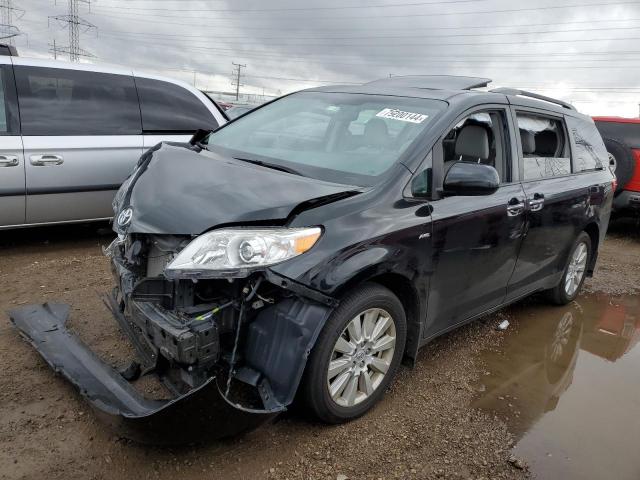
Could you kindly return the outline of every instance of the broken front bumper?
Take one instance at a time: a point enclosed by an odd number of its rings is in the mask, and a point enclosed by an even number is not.
[[[102,361],[83,343],[74,335],[67,330],[65,325],[69,314],[69,305],[48,303],[43,305],[33,305],[10,311],[9,315],[12,322],[25,338],[33,345],[51,367],[70,381],[109,424],[116,428],[122,436],[145,443],[164,444],[190,443],[210,439],[231,436],[253,429],[277,415],[282,408],[269,411],[247,409],[229,402],[222,393],[215,376],[185,394],[166,400],[151,400],[144,397],[118,372]]]

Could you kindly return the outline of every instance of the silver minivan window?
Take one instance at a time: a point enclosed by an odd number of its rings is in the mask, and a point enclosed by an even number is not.
[[[47,136],[66,135],[109,135],[140,134],[142,130],[139,105],[133,77],[129,76],[77,70],[23,66],[14,67],[20,110],[22,134]]]
[[[211,113],[200,100],[190,91],[178,85],[163,81],[145,78],[136,77],[136,85],[140,101],[140,108],[142,115],[143,130],[147,133],[192,133],[199,129],[212,130],[218,128],[218,123]]]

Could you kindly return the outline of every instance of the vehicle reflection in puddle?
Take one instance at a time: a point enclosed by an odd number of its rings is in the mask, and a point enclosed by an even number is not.
[[[506,331],[504,344],[499,348],[481,354],[487,370],[478,383],[474,407],[497,414],[505,420],[516,437],[515,454],[527,460],[534,474],[540,479],[597,479],[640,480],[640,344],[640,295],[619,297],[597,296],[579,297],[577,301],[566,307],[551,307],[533,302],[523,303],[512,308],[516,321],[514,327]]]

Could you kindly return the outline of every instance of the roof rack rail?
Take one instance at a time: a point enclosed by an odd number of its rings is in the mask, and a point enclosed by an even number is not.
[[[498,88],[490,90],[491,93],[498,93],[508,95],[520,96],[527,97],[551,103],[556,104],[568,109],[573,110],[577,110],[574,106],[567,102],[553,98],[530,92],[522,90],[510,88]]]
[[[493,80],[485,78],[462,76],[436,75],[409,75],[405,76],[395,75],[391,77],[376,80],[366,83],[368,85],[372,84],[380,86],[384,86],[406,88],[415,88],[441,90],[468,90],[486,87]]]

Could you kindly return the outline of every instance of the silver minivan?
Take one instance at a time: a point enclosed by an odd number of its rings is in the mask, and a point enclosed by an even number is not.
[[[226,122],[225,116],[206,95],[185,83],[162,77],[140,73],[123,68],[6,56],[0,56],[0,229],[49,224],[109,219],[113,214],[111,204],[114,194],[144,151],[161,141],[187,141],[196,129],[214,129]]]

